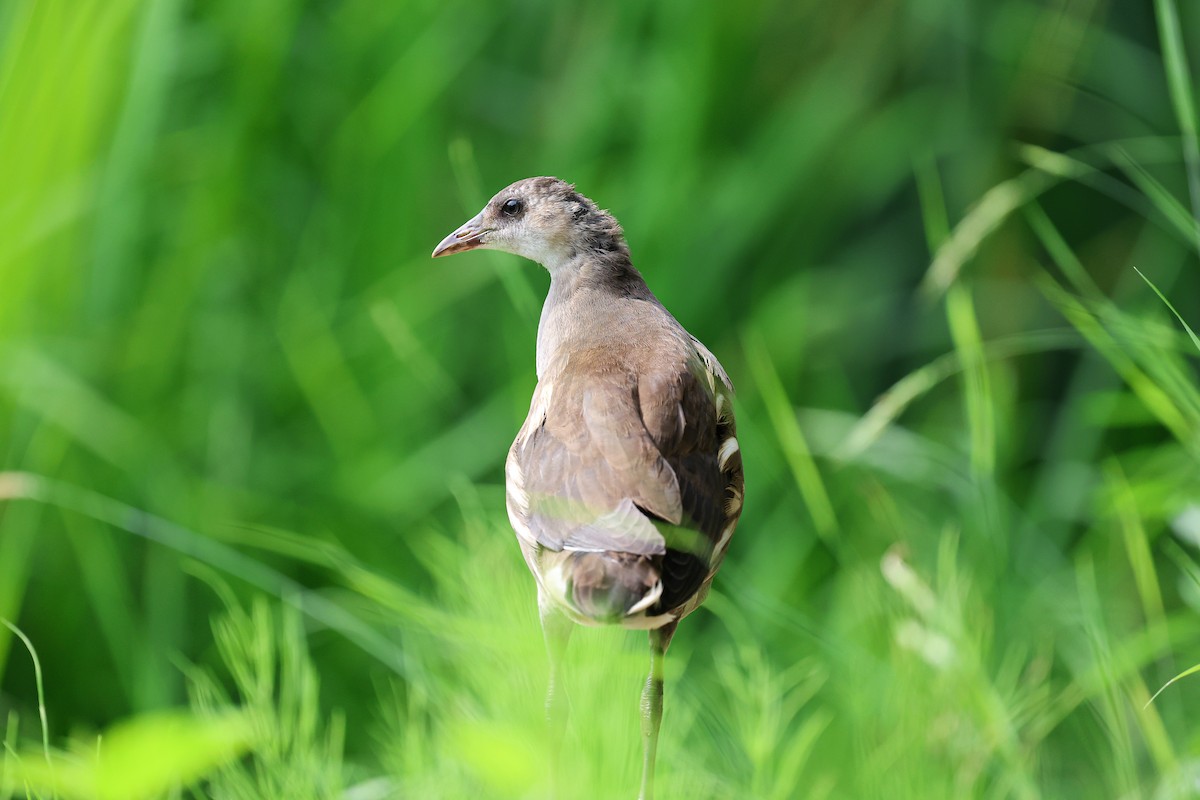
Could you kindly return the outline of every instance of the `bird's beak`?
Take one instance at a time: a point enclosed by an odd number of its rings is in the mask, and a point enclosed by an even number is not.
[[[483,244],[483,236],[491,230],[484,227],[481,213],[461,226],[442,240],[434,250],[432,254],[433,258],[467,251],[476,248]]]

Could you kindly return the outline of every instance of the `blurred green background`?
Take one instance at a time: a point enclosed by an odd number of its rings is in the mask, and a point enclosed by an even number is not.
[[[637,264],[666,306],[720,357],[736,384],[749,491],[742,523],[710,602],[682,626],[669,655],[659,786],[662,798],[1200,797],[1200,674],[1152,693],[1200,661],[1200,345],[1154,290],[1200,328],[1200,178],[1195,85],[1200,76],[1200,7],[1192,0],[991,0],[502,3],[255,0],[6,0],[0,15],[0,609],[32,647],[0,627],[1,797],[547,797],[549,749],[541,723],[545,668],[532,588],[503,512],[503,459],[534,387],[533,337],[548,278],[537,266],[493,252],[431,262],[430,249],[511,180],[542,173],[567,178],[622,221]],[[579,798],[633,797],[638,775],[637,693],[647,664],[644,635],[591,629],[575,635],[567,669],[573,717],[563,756]]]

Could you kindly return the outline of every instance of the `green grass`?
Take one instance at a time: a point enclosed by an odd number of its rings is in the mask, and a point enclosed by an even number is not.
[[[532,587],[503,512],[502,461],[534,388],[533,341],[546,275],[518,259],[488,252],[432,263],[429,250],[501,186],[531,174],[560,174],[618,215],[651,288],[723,361],[733,379],[749,488],[743,522],[708,604],[683,625],[668,655],[659,784],[661,798],[1182,798],[1195,796],[1200,719],[1200,303],[1197,124],[1200,19],[1193,4],[955,0],[604,4],[115,0],[20,0],[0,5],[0,613],[0,798],[547,798],[551,751],[559,746],[577,798],[633,797],[640,767],[637,696],[649,660],[643,635],[579,629],[568,652],[569,735],[550,743],[542,719],[546,667]]]

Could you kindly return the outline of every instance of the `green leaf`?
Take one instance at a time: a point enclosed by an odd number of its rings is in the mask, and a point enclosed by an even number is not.
[[[1152,289],[1179,321],[1189,336],[1194,345],[1200,350],[1200,339],[1197,335],[1171,303],[1157,287],[1154,283],[1149,280],[1142,272],[1135,267],[1132,267],[1135,271]]]
[[[96,747],[82,747],[71,753],[55,753],[46,761],[38,753],[29,753],[16,762],[17,778],[35,790],[61,795],[69,800],[134,800],[156,796],[173,788],[191,785],[218,767],[240,756],[251,744],[253,736],[248,719],[238,711],[214,716],[198,716],[184,711],[165,711],[147,714],[119,723],[99,738]]]

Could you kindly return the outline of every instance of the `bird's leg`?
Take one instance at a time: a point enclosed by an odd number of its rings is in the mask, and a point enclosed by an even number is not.
[[[639,800],[652,800],[654,792],[654,780],[657,745],[663,705],[663,665],[665,653],[678,623],[673,622],[649,632],[651,655],[651,666],[641,697],[643,752],[643,770]]]
[[[552,789],[557,796],[559,785],[559,757],[569,715],[567,695],[560,685],[560,668],[574,624],[565,616],[539,597],[539,608],[542,627],[548,655],[549,669],[546,703],[546,715],[550,739],[550,754]]]

